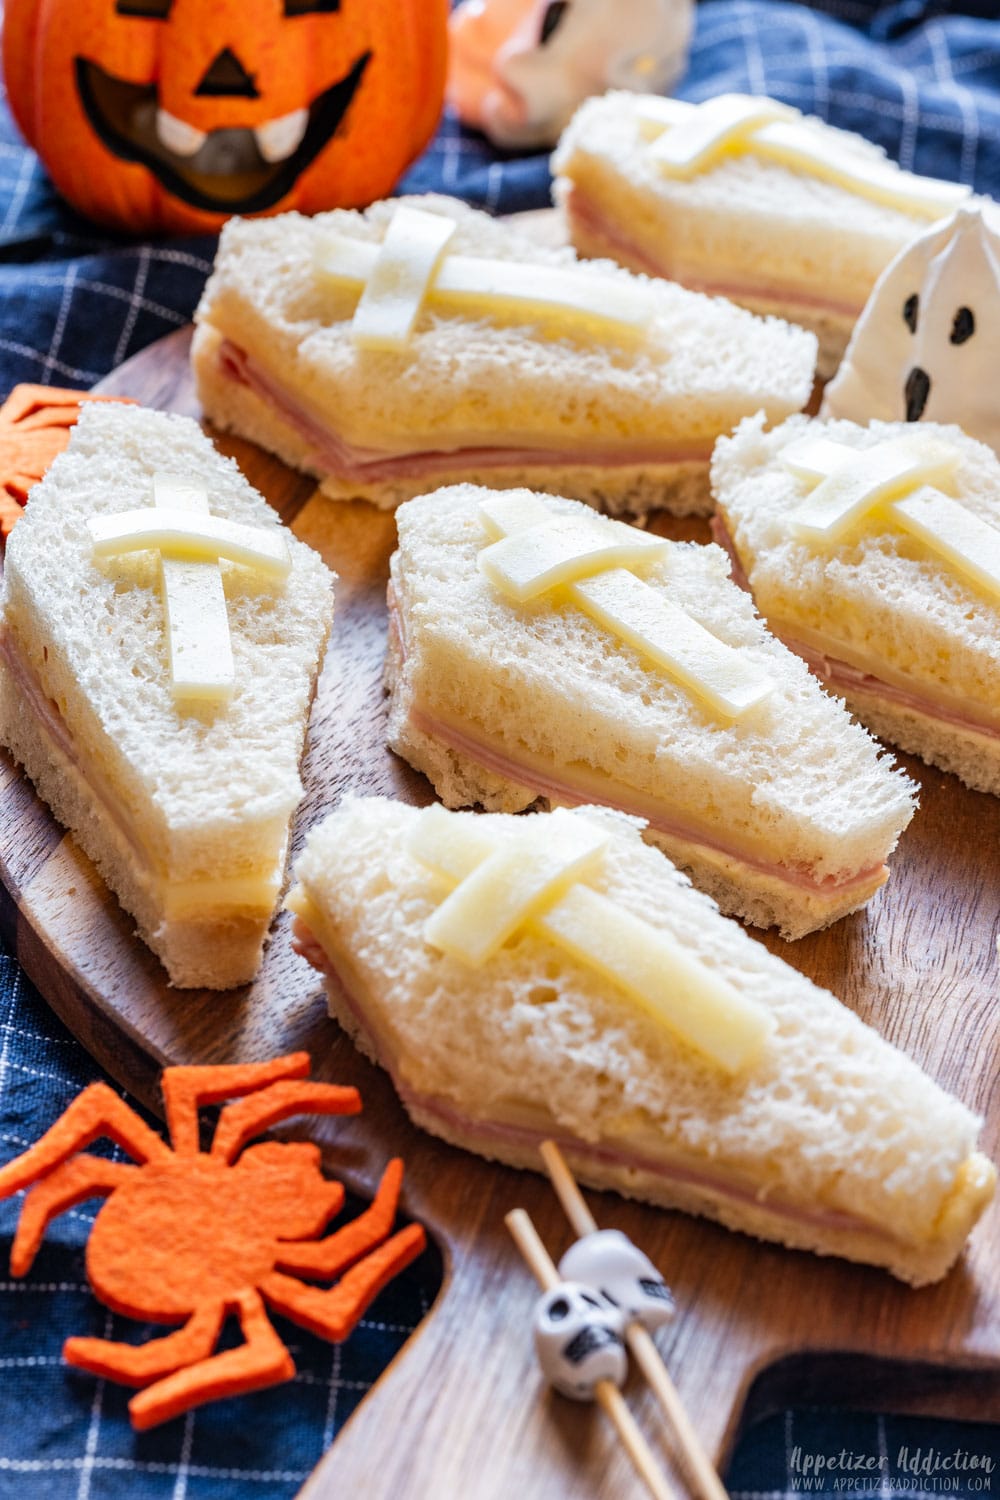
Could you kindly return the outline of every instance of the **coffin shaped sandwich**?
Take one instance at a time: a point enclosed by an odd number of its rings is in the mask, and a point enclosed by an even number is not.
[[[825,694],[798,659],[768,633],[745,593],[730,580],[728,560],[719,548],[672,543],[563,499],[458,486],[407,502],[398,512],[399,547],[390,564],[389,745],[429,777],[448,807],[480,804],[491,811],[519,811],[544,798],[551,804],[599,801],[646,819],[648,835],[729,913],[797,937],[863,905],[888,876],[885,862],[914,808],[911,785],[839,703]]]
[[[873,143],[768,98],[726,94],[695,105],[680,100],[614,92],[586,101],[571,121],[553,158],[557,196],[566,212],[572,242],[582,254],[612,257],[635,270],[673,278],[687,286],[726,296],[759,312],[776,313],[814,330],[820,339],[819,373],[832,374],[878,275],[910,239],[970,196],[968,187],[904,172]]]
[[[713,474],[719,512],[714,524],[769,624],[874,733],[956,775],[974,789],[1000,794],[1000,459],[956,427],[933,424],[824,422],[801,419],[766,433],[758,420],[748,420],[716,449]]]
[[[379,202],[366,210],[228,223],[198,313],[193,362],[200,399],[212,422],[264,445],[317,479],[333,498],[363,497],[385,508],[456,478],[564,492],[614,513],[666,507],[680,514],[708,510],[707,466],[714,438],[760,408],[776,421],[804,406],[811,390],[816,341],[803,330],[624,271],[611,263],[578,263],[572,250],[545,248],[508,225],[444,197]]]
[[[547,1135],[558,1139],[584,1182],[706,1216],[767,1240],[881,1266],[917,1286],[943,1276],[994,1191],[995,1169],[975,1148],[977,1119],[831,995],[805,979],[728,920],[654,849],[642,843],[638,822],[597,807],[513,817],[416,809],[383,799],[347,800],[309,836],[290,896],[300,950],[325,976],[331,1012],[364,1052],[387,1069],[413,1122],[450,1142],[515,1166],[539,1166],[538,1145]]]
[[[290,820],[302,793],[299,766],[316,675],[332,617],[332,576],[316,554],[292,535],[231,461],[220,456],[194,421],[134,407],[85,407],[68,447],[34,489],[6,550],[0,665],[0,737],[101,873],[177,986],[225,988],[253,978],[283,882]]]

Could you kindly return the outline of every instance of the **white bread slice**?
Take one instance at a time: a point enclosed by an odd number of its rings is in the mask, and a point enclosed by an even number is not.
[[[771,433],[751,418],[718,444],[713,461],[713,483],[720,515],[758,607],[775,633],[804,654],[826,683],[874,733],[956,775],[972,788],[1000,794],[1000,605],[899,529],[872,520],[834,549],[815,549],[791,535],[786,520],[804,498],[803,486],[780,462],[784,448],[805,436],[824,436],[862,450],[913,428],[901,423],[824,421],[793,418]],[[1000,463],[993,451],[955,427],[921,422],[920,431],[954,446],[962,456],[955,475],[955,494],[969,511],[1000,528]]]
[[[707,458],[715,437],[758,408],[777,421],[804,406],[810,394],[816,345],[800,328],[753,317],[720,299],[708,299],[657,281],[650,288],[657,311],[643,343],[598,343],[589,335],[542,336],[536,323],[445,316],[425,308],[406,350],[362,350],[350,336],[356,296],[321,283],[313,268],[314,249],[329,229],[370,242],[381,240],[399,200],[374,204],[363,214],[345,209],[307,219],[293,214],[225,225],[214,269],[197,312],[193,364],[200,401],[213,423],[270,446],[290,463],[314,475],[333,499],[361,497],[387,508],[434,485],[471,478],[503,488],[522,485],[569,494],[613,513],[642,513],[655,506],[683,514],[708,511]],[[548,266],[577,266],[573,250],[542,247],[511,226],[449,198],[430,196],[405,201],[457,221],[449,251]],[[323,448],[323,438],[336,440],[391,469],[372,475]],[[581,269],[599,280],[633,278],[615,264],[588,262]],[[242,378],[233,372],[234,353],[243,367]]]
[[[422,934],[446,889],[406,848],[419,810],[384,799],[348,799],[309,835],[287,903],[303,922],[302,952],[327,974],[331,1012],[367,1054],[387,1069],[413,1122],[449,1141],[515,1166],[539,1168],[538,1141],[556,1136],[583,1182],[706,1216],[764,1239],[882,1266],[915,1286],[944,1276],[993,1192],[995,1169],[974,1150],[978,1120],[834,998],[754,942],[639,836],[640,823],[604,809],[580,808],[573,816],[594,821],[609,834],[602,872],[587,881],[643,921],[674,936],[691,955],[768,1010],[777,1024],[757,1060],[727,1075],[621,994],[615,986],[540,935],[520,932],[479,971],[429,947]]]
[[[556,200],[565,211],[571,242],[582,255],[610,256],[636,270],[657,273],[701,290],[723,294],[759,313],[773,313],[815,331],[819,339],[818,373],[826,378],[836,370],[854,325],[880,272],[900,249],[929,223],[927,218],[860,197],[841,186],[748,154],[729,157],[689,180],[670,179],[645,156],[648,140],[640,128],[641,95],[618,91],[590,99],[581,106],[564,133],[552,158]],[[881,163],[887,160],[880,147],[812,119],[833,141],[846,139]]]
[[[387,671],[390,746],[427,775],[448,807],[479,804],[492,811],[516,812],[537,802],[600,801],[651,819],[650,837],[724,908],[760,926],[778,925],[787,937],[801,936],[864,904],[886,877],[884,862],[913,812],[912,787],[839,704],[823,693],[800,661],[769,634],[745,594],[729,579],[727,557],[716,547],[671,543],[666,560],[647,572],[646,580],[726,643],[738,647],[776,681],[776,692],[741,719],[727,725],[667,676],[571,606],[517,605],[497,593],[476,566],[479,551],[489,539],[478,506],[490,493],[462,485],[411,501],[397,512],[399,546],[389,565],[394,606]],[[578,514],[576,502],[552,498],[544,501],[551,514]],[[614,533],[622,522],[602,521]]]
[[[211,512],[257,527],[280,529],[280,518],[191,420],[139,408],[94,404],[86,407],[66,449],[34,491],[7,547],[3,594],[3,653],[0,671],[0,737],[95,864],[177,986],[219,989],[250,981],[259,965],[267,929],[280,894],[291,818],[302,794],[298,768],[318,668],[332,617],[332,576],[316,553],[285,531],[293,569],[284,584],[268,584],[251,570],[221,563],[236,676],[235,694],[226,706],[178,708],[171,691],[157,557],[149,551],[95,563],[87,518],[152,504],[154,471],[176,473],[206,487]]]

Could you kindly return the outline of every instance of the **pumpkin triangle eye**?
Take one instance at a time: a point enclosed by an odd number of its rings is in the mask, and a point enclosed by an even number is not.
[[[919,307],[919,295],[915,293],[906,299],[903,309],[903,319],[911,333],[915,334],[917,326]]]
[[[173,0],[116,0],[115,10],[118,15],[129,17],[163,20],[167,19]]]
[[[963,344],[975,333],[975,320],[974,315],[968,307],[963,306],[956,311],[950,336],[950,343],[957,345]]]
[[[340,0],[284,0],[284,13],[287,18],[316,13],[326,14],[340,12]]]

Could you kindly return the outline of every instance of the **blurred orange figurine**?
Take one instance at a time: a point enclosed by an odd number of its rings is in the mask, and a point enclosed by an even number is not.
[[[483,130],[496,144],[507,147],[552,146],[578,106],[587,97],[613,88],[656,93],[668,92],[684,70],[693,22],[693,0],[529,0],[463,0],[451,16],[448,98],[463,122]]]
[[[212,1399],[258,1389],[292,1378],[296,1366],[268,1318],[267,1307],[331,1341],[345,1339],[379,1290],[424,1249],[425,1231],[414,1223],[391,1237],[404,1165],[390,1161],[370,1208],[326,1238],[319,1237],[343,1205],[344,1188],[322,1176],[319,1147],[309,1141],[246,1143],[280,1120],[303,1113],[354,1114],[362,1108],[357,1089],[306,1080],[311,1060],[301,1052],[263,1064],[167,1068],[161,1080],[172,1149],[104,1082],[86,1088],[38,1142],[0,1170],[0,1199],[34,1183],[24,1202],[11,1253],[11,1271],[19,1277],[29,1270],[51,1219],[87,1198],[105,1196],[86,1249],[87,1275],[96,1294],[112,1311],[137,1319],[184,1325],[176,1332],[140,1347],[86,1336],[67,1339],[63,1353],[67,1363],[127,1385],[146,1387],[128,1405],[134,1427],[144,1430]],[[199,1149],[198,1108],[240,1097],[221,1111],[210,1152]],[[137,1166],[74,1152],[105,1135],[134,1158]],[[235,1349],[212,1353],[228,1313],[238,1316],[245,1342]],[[341,1274],[335,1287],[308,1286],[299,1277],[329,1280]]]

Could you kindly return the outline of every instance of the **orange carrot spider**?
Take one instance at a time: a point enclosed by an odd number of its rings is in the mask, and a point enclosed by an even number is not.
[[[325,1239],[320,1237],[345,1200],[343,1185],[322,1177],[319,1148],[310,1142],[247,1142],[282,1119],[302,1113],[353,1114],[362,1108],[358,1090],[309,1080],[310,1056],[300,1052],[264,1064],[167,1068],[161,1082],[171,1147],[104,1083],[89,1085],[30,1149],[0,1170],[0,1200],[35,1182],[23,1204],[11,1252],[11,1272],[18,1277],[28,1272],[52,1218],[95,1195],[105,1197],[88,1241],[85,1264],[92,1288],[109,1309],[129,1317],[183,1327],[141,1347],[89,1337],[72,1337],[63,1346],[67,1363],[128,1385],[145,1387],[128,1405],[136,1429],[149,1428],[204,1402],[286,1381],[296,1373],[293,1360],[269,1320],[267,1307],[327,1339],[344,1340],[380,1289],[424,1249],[425,1230],[414,1223],[387,1239],[395,1217],[404,1164],[390,1160],[370,1208]],[[210,1152],[199,1149],[198,1108],[238,1097],[220,1113]],[[75,1153],[105,1135],[135,1159],[136,1165]],[[246,1342],[234,1349],[213,1354],[226,1314],[236,1313]],[[304,1283],[300,1277],[330,1280],[340,1274],[337,1285],[324,1289]]]

